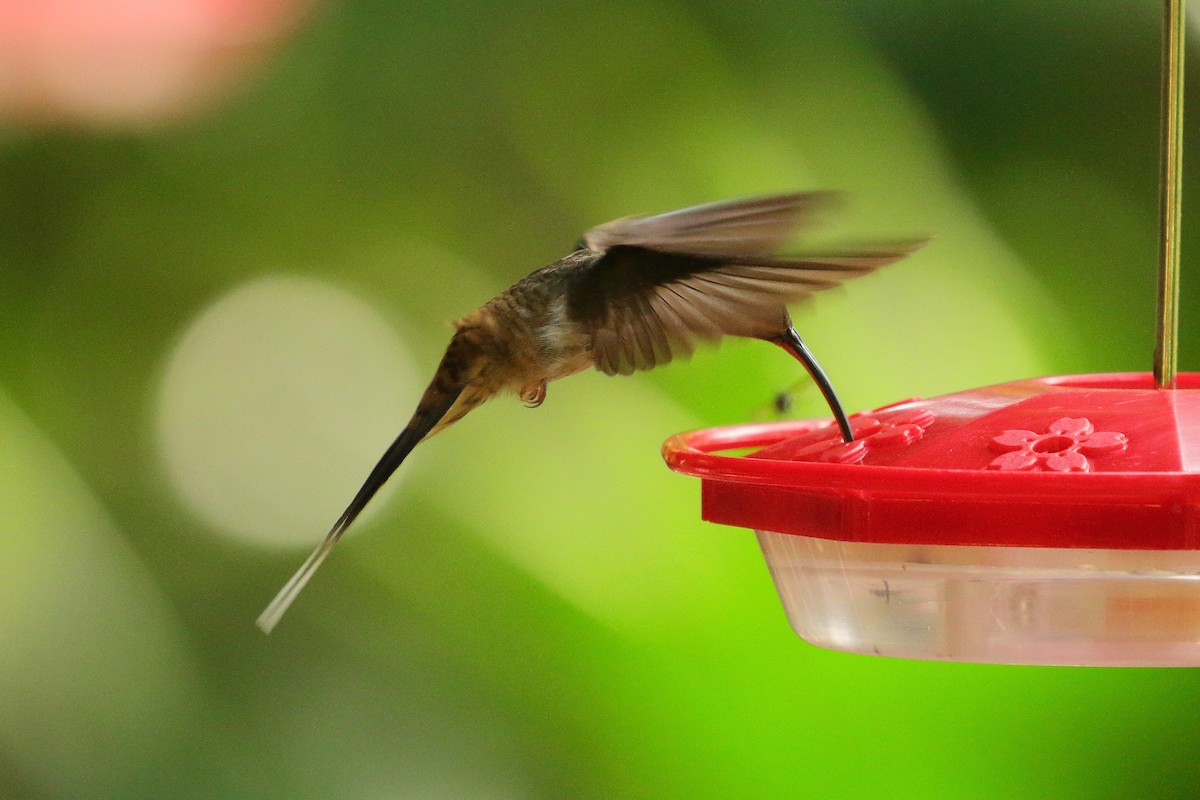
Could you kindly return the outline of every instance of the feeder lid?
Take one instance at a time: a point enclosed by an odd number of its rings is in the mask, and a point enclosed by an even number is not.
[[[827,421],[760,423],[702,430],[675,436],[664,444],[664,457],[672,470],[702,478],[702,515],[706,520],[749,528],[847,541],[882,543],[1172,550],[1200,550],[1200,373],[1180,374],[1175,389],[1159,390],[1148,372],[1044,377],[969,390],[929,399],[912,399],[850,417],[856,440],[845,444],[835,427]],[[717,451],[758,448],[745,456],[718,455]]]

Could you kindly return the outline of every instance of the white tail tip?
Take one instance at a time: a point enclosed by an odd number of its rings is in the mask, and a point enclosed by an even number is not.
[[[282,588],[256,620],[257,625],[265,634],[270,634],[300,592],[308,582],[340,538],[342,527],[339,523],[323,540]]]

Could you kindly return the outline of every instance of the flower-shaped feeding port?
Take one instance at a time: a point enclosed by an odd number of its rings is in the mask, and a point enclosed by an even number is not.
[[[779,458],[785,451],[790,460],[826,463],[857,464],[865,461],[869,452],[882,448],[904,447],[920,440],[926,430],[935,420],[934,414],[924,409],[895,410],[881,409],[871,413],[853,415],[850,419],[854,440],[845,442],[838,431],[832,427],[819,428],[804,436],[788,441],[788,451],[768,450],[764,455]]]
[[[669,439],[663,453],[671,469],[702,478],[702,515],[706,520],[754,529],[790,621],[805,640],[834,649],[904,657],[1018,663],[1137,665],[1200,665],[1200,374],[1181,375],[1175,391],[1158,390],[1148,373],[1041,378],[906,402],[851,417],[855,441],[845,444],[828,422],[763,423],[697,431]],[[737,458],[719,451],[750,448],[754,452]]]
[[[1002,453],[989,464],[989,468],[1000,470],[1044,470],[1058,472],[1089,472],[1092,467],[1091,457],[1096,457],[1124,450],[1128,443],[1125,434],[1113,431],[1096,432],[1090,420],[1083,418],[1074,419],[1065,417],[1050,424],[1048,432],[1041,434],[1026,430],[1007,430],[990,440],[992,449]]]

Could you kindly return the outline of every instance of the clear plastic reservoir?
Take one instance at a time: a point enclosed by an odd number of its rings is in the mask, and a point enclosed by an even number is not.
[[[1006,663],[1135,666],[1200,664],[1200,552],[853,543],[759,530],[757,536],[790,623],[798,635],[812,644],[842,651],[907,658]]]

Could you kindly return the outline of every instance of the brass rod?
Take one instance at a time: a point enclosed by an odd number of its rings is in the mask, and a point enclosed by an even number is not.
[[[1169,389],[1174,388],[1176,379],[1179,283],[1180,261],[1179,257],[1182,172],[1183,95],[1185,38],[1185,0],[1164,0],[1164,18],[1162,40],[1160,119],[1160,215],[1158,311],[1154,371],[1157,387]]]

